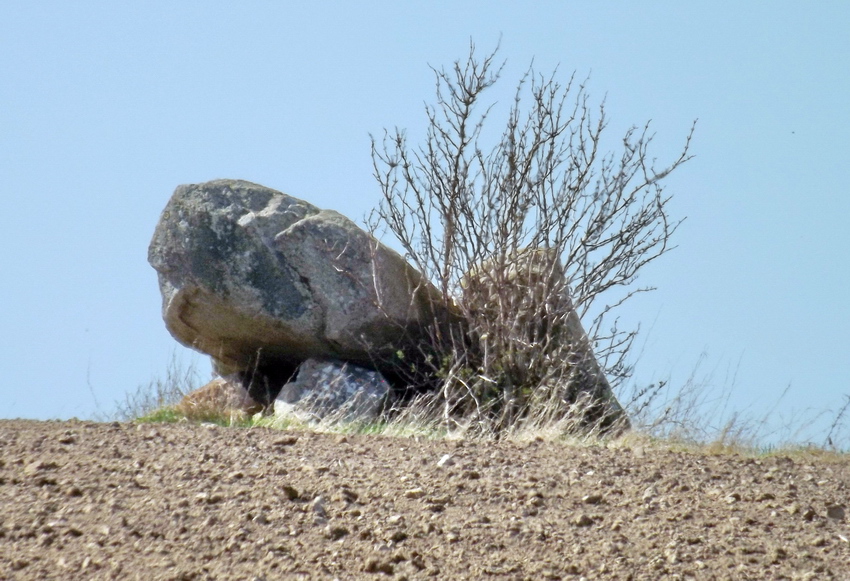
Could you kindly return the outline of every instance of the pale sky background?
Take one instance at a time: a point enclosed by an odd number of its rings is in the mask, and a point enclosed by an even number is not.
[[[712,391],[732,388],[729,409],[756,414],[769,410],[784,388],[792,386],[776,413],[837,409],[850,391],[850,263],[850,193],[846,174],[850,161],[850,3],[845,1],[577,2],[213,2],[29,2],[6,0],[0,6],[0,195],[4,216],[0,274],[0,417],[84,418],[109,411],[124,394],[163,374],[174,352],[188,364],[196,357],[173,341],[162,323],[157,279],[145,256],[158,216],[177,185],[219,178],[246,178],[360,220],[379,200],[371,170],[369,135],[399,125],[418,137],[425,125],[422,103],[433,100],[433,76],[427,65],[446,66],[466,55],[470,36],[486,52],[502,37],[501,56],[509,61],[497,99],[510,99],[515,81],[534,58],[538,70],[590,75],[589,93],[596,102],[607,96],[610,139],[652,118],[657,157],[667,159],[679,149],[693,120],[699,118],[690,161],[667,182],[674,215],[688,218],[675,237],[679,247],[645,272],[639,282],[660,289],[631,303],[622,316],[644,324],[636,380],[639,384],[669,378],[672,387],[684,384],[704,352],[708,355],[699,371]],[[196,356],[204,376],[209,372],[205,357]]]

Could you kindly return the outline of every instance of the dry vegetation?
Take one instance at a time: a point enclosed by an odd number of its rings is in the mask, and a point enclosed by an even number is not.
[[[619,329],[616,314],[631,296],[651,289],[633,285],[641,269],[670,250],[670,239],[681,221],[670,216],[662,181],[689,159],[690,133],[678,157],[659,167],[649,153],[652,136],[648,125],[631,129],[620,139],[621,149],[607,153],[601,150],[607,122],[604,105],[593,106],[585,88],[572,75],[564,85],[554,75],[543,75],[531,67],[518,83],[500,135],[491,140],[486,129],[499,108],[485,100],[499,80],[503,67],[496,62],[497,50],[480,59],[471,44],[469,55],[449,69],[435,69],[436,104],[426,107],[427,129],[423,145],[410,146],[404,130],[386,131],[380,143],[373,138],[372,157],[382,199],[372,218],[372,232],[389,232],[405,252],[406,259],[442,292],[443,312],[457,313],[458,317],[433,320],[429,340],[405,354],[404,364],[414,361],[410,384],[435,383],[443,421],[496,433],[567,420],[585,429],[604,430],[622,421],[619,405],[612,399],[610,386],[617,388],[630,377],[629,354],[637,331]],[[585,333],[580,320],[590,312],[595,314]]]
[[[784,453],[850,453],[849,398],[836,410],[808,410],[790,418],[776,419],[775,412],[785,394],[757,413],[747,415],[728,408],[732,386],[717,386],[710,377],[700,376],[698,366],[690,377],[677,387],[662,383],[639,390],[633,387],[631,397],[623,400],[633,426],[631,430],[614,441],[651,443],[655,446],[704,450],[709,452],[754,455]],[[100,421],[174,422],[214,423],[221,426],[244,427],[270,427],[278,429],[301,429],[332,433],[366,433],[405,437],[492,439],[496,434],[465,430],[461,424],[450,430],[427,403],[410,405],[401,413],[393,413],[375,422],[344,422],[331,415],[320,421],[300,421],[294,418],[282,419],[260,413],[252,415],[235,408],[231,396],[208,398],[200,406],[185,398],[200,388],[199,374],[190,366],[182,366],[175,357],[164,379],[152,380],[118,403],[113,411],[99,414]],[[500,436],[511,440],[526,441],[540,438],[572,444],[598,441],[601,435],[591,430],[578,430],[568,415],[558,421],[519,424]],[[813,424],[826,427],[814,432],[810,431]]]
[[[778,420],[775,413],[782,397],[758,416],[728,410],[733,383],[718,386],[713,377],[701,375],[702,357],[690,378],[677,387],[663,381],[643,387],[631,383],[637,329],[619,329],[617,314],[633,295],[653,289],[634,285],[640,270],[672,249],[672,238],[681,220],[668,213],[670,196],[663,191],[663,180],[690,158],[691,129],[678,156],[660,167],[649,152],[653,137],[648,124],[630,129],[619,141],[620,149],[606,153],[601,149],[607,122],[604,103],[593,106],[585,87],[572,76],[564,83],[531,67],[517,84],[512,103],[506,109],[485,100],[503,72],[496,50],[480,59],[472,44],[468,56],[448,69],[435,69],[436,102],[426,108],[426,131],[423,144],[411,147],[403,130],[388,131],[372,144],[373,170],[383,196],[370,221],[373,233],[393,235],[409,262],[440,290],[446,317],[434,317],[427,342],[399,348],[398,372],[413,385],[432,387],[432,393],[410,402],[375,425],[352,427],[325,420],[323,429],[384,429],[484,437],[544,434],[595,437],[609,429],[612,392],[623,405],[636,433],[661,440],[751,449],[808,443],[832,450],[850,449],[847,430],[848,401],[833,412],[813,411]],[[172,363],[165,376],[129,396],[116,410],[118,419],[187,417],[194,420],[246,425],[258,420],[232,412],[231,395],[178,402],[198,383],[195,370]],[[812,425],[828,426],[822,434],[804,433]],[[504,113],[502,126],[494,118]]]

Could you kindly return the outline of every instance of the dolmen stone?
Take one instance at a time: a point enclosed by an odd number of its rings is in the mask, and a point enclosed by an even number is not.
[[[514,340],[525,345],[541,345],[540,350],[528,349],[525,355],[544,360],[555,360],[565,364],[566,372],[555,379],[561,384],[552,386],[555,391],[565,394],[565,398],[585,426],[594,426],[604,431],[622,431],[630,426],[627,415],[615,396],[603,370],[596,357],[590,340],[574,307],[564,267],[556,250],[540,248],[523,248],[499,258],[488,259],[466,273],[462,282],[465,302],[474,310],[484,311],[490,319],[509,318],[508,328],[515,334]],[[513,290],[505,293],[505,287]]]
[[[274,412],[276,417],[292,417],[304,421],[319,421],[325,418],[349,422],[377,420],[391,396],[391,387],[379,372],[339,360],[310,358],[299,366],[296,379],[283,386],[274,403]]]
[[[444,346],[432,340],[489,341],[482,329],[472,328],[454,299],[446,300],[438,289],[400,256],[344,216],[264,186],[241,180],[218,180],[178,187],[163,211],[150,245],[148,259],[158,274],[163,318],[170,333],[182,344],[212,356],[215,371],[224,381],[183,402],[195,411],[210,403],[250,414],[259,408],[311,414],[315,417],[376,418],[384,408],[424,391],[440,390],[442,379],[434,366]],[[607,429],[628,427],[628,418],[614,395],[573,306],[563,268],[556,253],[538,248],[519,251],[515,256],[489,258],[463,276],[461,300],[473,315],[476,310],[516,313],[517,342],[548,345],[546,353],[525,353],[536,360],[556,360],[567,363],[568,374],[559,374],[552,389],[592,424]],[[512,364],[525,364],[507,341],[491,346],[508,351]],[[549,293],[553,285],[565,292]],[[553,318],[545,313],[569,314]]]
[[[149,248],[148,260],[157,272],[163,301],[162,314],[168,330],[180,343],[210,355],[219,376],[239,376],[253,399],[268,406],[303,361],[313,358],[335,359],[378,369],[405,345],[421,341],[441,302],[439,292],[398,254],[342,215],[263,186],[240,180],[220,180],[178,187],[162,213]]]

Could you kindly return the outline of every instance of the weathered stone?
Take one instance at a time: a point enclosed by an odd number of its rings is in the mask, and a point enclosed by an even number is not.
[[[255,399],[268,404],[302,361],[312,357],[327,357],[371,365],[380,363],[383,354],[395,353],[403,342],[416,341],[433,317],[439,292],[400,256],[384,246],[345,217],[274,190],[245,181],[221,180],[178,187],[162,214],[149,249],[149,262],[157,270],[163,301],[163,317],[170,332],[179,342],[213,356],[216,371],[222,375],[239,374]]]
[[[511,255],[489,259],[467,273],[463,278],[464,300],[473,315],[493,321],[503,341],[524,346],[520,349],[510,349],[511,364],[528,367],[532,360],[565,362],[568,372],[559,378],[565,385],[556,387],[583,417],[583,423],[604,428],[626,429],[629,425],[626,414],[617,400],[604,373],[595,356],[591,343],[573,306],[565,271],[556,250],[536,248],[519,250]],[[484,328],[481,341],[493,341]]]
[[[241,415],[250,416],[262,411],[263,405],[253,400],[244,387],[237,380],[222,378],[216,378],[207,384],[185,395],[177,405],[176,409],[190,419],[204,419],[224,415]]]
[[[280,416],[290,415],[303,420],[323,419],[329,416],[347,421],[359,420],[368,421],[377,418],[381,413],[390,395],[390,386],[379,372],[352,364],[336,360],[318,359],[309,359],[299,366],[296,379],[283,386],[274,403],[275,415]]]

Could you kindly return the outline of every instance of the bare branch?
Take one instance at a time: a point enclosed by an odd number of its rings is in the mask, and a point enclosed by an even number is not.
[[[443,394],[449,406],[478,417],[491,414],[501,427],[521,417],[535,400],[574,405],[577,397],[562,386],[579,382],[575,375],[588,366],[577,359],[603,360],[605,372],[616,386],[631,375],[626,359],[638,330],[618,330],[615,314],[634,295],[652,288],[632,286],[644,267],[673,248],[669,240],[683,221],[671,218],[661,182],[689,159],[693,125],[680,153],[672,163],[658,167],[648,153],[653,139],[649,123],[626,131],[619,150],[602,155],[600,148],[607,121],[604,101],[593,108],[584,83],[577,83],[574,73],[562,86],[553,75],[538,74],[532,65],[519,81],[500,137],[489,147],[481,136],[494,105],[481,102],[485,93],[499,81],[505,64],[496,65],[498,48],[480,60],[471,42],[468,56],[448,70],[433,68],[437,101],[425,108],[428,127],[423,145],[411,149],[403,131],[385,132],[380,144],[372,137],[373,170],[383,196],[372,220],[394,233],[412,264],[442,291],[446,305],[459,315],[463,328],[439,330],[440,337],[452,339],[436,348],[442,355],[432,371],[444,374]],[[580,317],[592,309],[598,313],[586,338],[577,341]],[[602,332],[611,316],[610,332]]]

